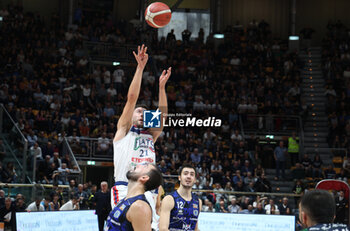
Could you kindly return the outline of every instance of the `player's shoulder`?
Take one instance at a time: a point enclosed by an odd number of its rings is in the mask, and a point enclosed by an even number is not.
[[[162,201],[162,206],[168,207],[169,208],[173,208],[175,204],[175,197],[174,199],[173,195],[169,194],[170,195],[165,196]]]
[[[144,200],[137,200],[130,206],[129,211],[135,212],[136,213],[147,214],[152,212],[151,208],[148,202]]]

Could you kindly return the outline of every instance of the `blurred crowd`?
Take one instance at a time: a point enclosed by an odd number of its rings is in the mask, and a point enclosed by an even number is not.
[[[323,72],[326,79],[326,90],[325,94],[327,97],[327,109],[329,129],[328,143],[331,148],[344,148],[350,151],[350,139],[349,141],[350,133],[350,70],[349,66],[350,62],[350,35],[349,30],[340,20],[335,23],[329,22],[327,26],[328,31],[326,37],[323,42]]]
[[[76,184],[75,180],[70,180],[69,184],[69,188],[58,187],[57,183],[53,184],[52,189],[44,192],[37,192],[35,198],[27,204],[28,200],[24,195],[20,193],[16,194],[15,198],[7,197],[6,198],[4,190],[0,190],[0,221],[5,223],[5,230],[16,230],[16,212],[22,212],[57,211],[80,210],[88,210],[86,209],[96,210],[96,214],[98,217],[98,221],[106,219],[111,209],[110,204],[110,193],[107,182],[103,181],[100,184],[99,191],[97,185],[90,184],[91,182],[83,184]]]

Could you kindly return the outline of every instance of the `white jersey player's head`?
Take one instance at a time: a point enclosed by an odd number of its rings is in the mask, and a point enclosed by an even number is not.
[[[142,128],[143,126],[143,113],[146,109],[147,111],[146,105],[136,105],[133,113],[132,120],[132,124],[138,127],[138,128]]]

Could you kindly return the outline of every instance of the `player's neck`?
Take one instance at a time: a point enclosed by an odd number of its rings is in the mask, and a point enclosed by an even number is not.
[[[128,192],[126,196],[126,198],[130,198],[138,195],[143,194],[145,193],[144,186],[145,185],[140,184],[137,182],[129,182],[128,185]]]
[[[181,185],[180,186],[177,191],[180,196],[184,199],[188,201],[192,199],[192,188],[186,188]]]

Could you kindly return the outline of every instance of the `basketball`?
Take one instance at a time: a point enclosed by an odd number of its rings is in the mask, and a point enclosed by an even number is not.
[[[171,11],[169,7],[165,4],[161,2],[154,2],[147,7],[145,11],[145,19],[148,24],[152,27],[157,28],[161,28],[165,26],[170,22],[171,18]]]

